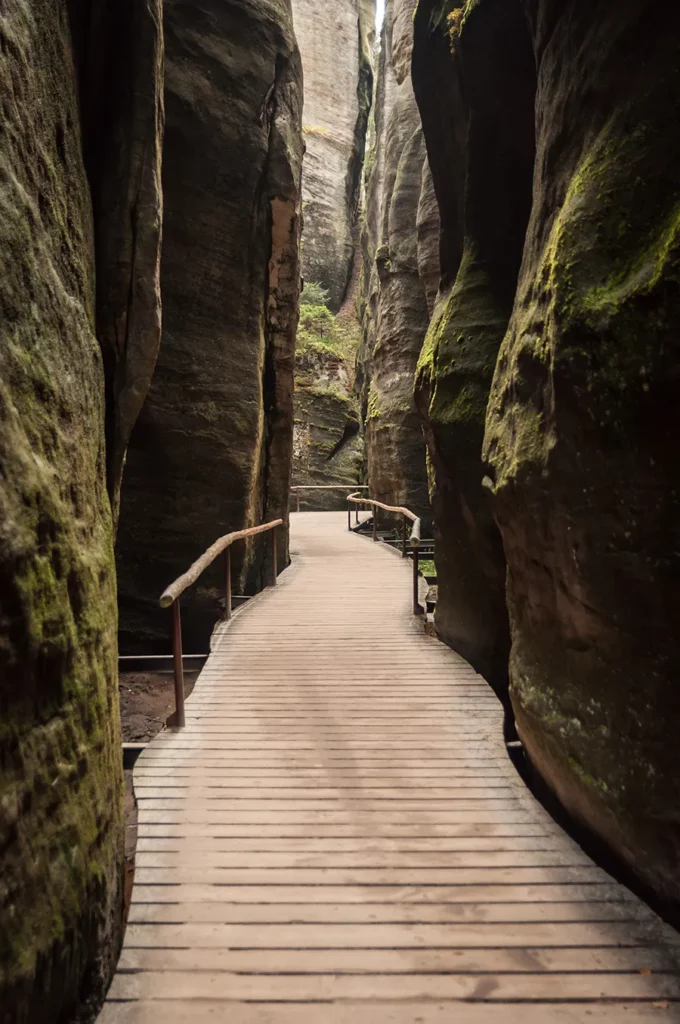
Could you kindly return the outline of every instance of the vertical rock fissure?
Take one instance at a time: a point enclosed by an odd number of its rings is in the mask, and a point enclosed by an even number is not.
[[[375,19],[375,0],[339,0],[320,18],[317,0],[293,0],[293,14],[305,72],[304,128],[306,151],[303,168],[304,226],[302,238],[302,268],[305,285],[302,296],[295,371],[295,430],[293,456],[293,482],[299,485],[330,486],[361,483],[365,452],[354,388],[354,365],[359,329],[354,301],[361,260],[358,242],[361,212],[361,183],[373,89],[372,51]],[[302,492],[303,507],[343,508],[342,491]]]
[[[413,379],[439,277],[438,243],[439,220],[435,202],[428,202],[429,177],[422,128],[411,82],[413,4],[408,0],[388,0],[383,24],[372,146],[366,177],[366,218],[362,237],[364,268],[361,285],[362,341],[359,357],[358,384],[365,425],[367,445],[368,481],[373,497],[390,504],[408,506],[428,521],[429,510],[425,444],[413,395]]]

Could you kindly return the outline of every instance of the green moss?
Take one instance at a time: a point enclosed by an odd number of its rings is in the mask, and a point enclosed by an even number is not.
[[[368,396],[367,417],[367,421],[376,420],[381,416],[381,405],[380,394],[374,382],[371,380]]]
[[[388,244],[383,244],[376,249],[375,262],[379,269],[390,270],[392,265],[390,250]]]
[[[345,388],[337,381],[326,383],[318,383],[308,388],[309,393],[317,397],[321,397],[325,398],[330,397],[338,399],[343,402],[347,403],[351,403],[351,399]]]

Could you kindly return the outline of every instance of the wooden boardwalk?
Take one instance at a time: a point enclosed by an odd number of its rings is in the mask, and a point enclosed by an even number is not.
[[[383,545],[347,533],[344,513],[303,513],[292,517],[294,565],[220,633],[187,707],[187,729],[163,733],[146,749],[135,770],[140,832],[133,903],[120,965],[100,1020],[104,1024],[219,1024],[556,1024],[679,1021],[678,936],[587,858],[526,791],[504,753],[501,707],[488,687],[461,658],[423,632],[422,624],[410,614],[410,568]]]

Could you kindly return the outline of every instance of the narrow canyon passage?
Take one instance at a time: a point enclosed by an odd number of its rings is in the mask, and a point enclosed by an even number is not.
[[[118,1024],[207,1020],[240,1024],[366,1024],[679,1022],[680,883],[680,458],[680,131],[680,4],[617,0],[0,0],[0,1024]],[[345,524],[347,501],[374,509],[373,542]],[[140,827],[135,895],[126,932],[137,833],[131,763],[146,743],[135,773]],[[398,559],[412,522],[413,564]],[[411,567],[425,607],[413,616]]]
[[[486,682],[459,656],[426,633],[411,612],[409,567],[393,551],[348,532],[344,513],[303,513],[291,516],[293,566],[220,633],[188,704],[186,730],[162,733],[147,747],[134,770],[140,827],[135,884],[123,954],[100,1023],[141,1024],[215,1021],[302,1024],[471,1021],[583,1022],[657,1020],[654,1004],[680,996],[678,935],[588,858],[555,824],[520,782],[504,751],[501,705]]]

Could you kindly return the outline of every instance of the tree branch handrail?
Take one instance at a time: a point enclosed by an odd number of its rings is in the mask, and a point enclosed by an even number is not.
[[[413,523],[410,538],[413,567],[413,608],[414,614],[419,615],[424,612],[419,600],[419,551],[422,525],[420,517],[403,506],[391,506],[373,499],[362,497],[357,491],[347,497],[348,505],[348,530],[351,530],[351,505],[368,505],[375,509],[380,509],[390,513],[398,514],[403,517],[402,544],[402,557],[407,557],[407,521]],[[377,528],[377,515],[373,515],[373,540],[378,541]],[[359,512],[356,508],[356,518],[357,524]]]
[[[421,519],[407,508],[399,506],[390,506],[373,499],[363,498],[356,492],[346,498],[348,501],[356,504],[367,504],[391,513],[400,514],[406,519],[410,520],[414,524],[411,535],[411,544],[420,544],[421,534]]]
[[[350,490],[354,488],[356,491],[369,489],[367,485],[357,485],[351,482],[350,484],[336,485],[294,485],[290,487],[291,494],[296,497],[296,509],[298,513],[301,511],[300,491],[305,490]]]
[[[272,533],[272,586],[276,585],[278,573],[277,529],[284,525],[284,520],[278,519],[274,521],[228,534],[220,538],[198,559],[193,563],[189,570],[173,582],[161,595],[160,604],[163,608],[172,608],[172,636],[176,711],[167,721],[168,727],[185,728],[184,684],[180,600],[181,596],[221,554],[225,553],[225,619],[230,621],[232,614],[231,566],[231,546],[237,541],[268,532]]]
[[[197,560],[193,563],[189,570],[173,582],[162,594],[160,600],[161,607],[168,608],[180,597],[182,593],[195,583],[202,574],[216,559],[220,555],[236,541],[264,533],[277,528],[283,524],[283,520],[279,519],[272,522],[228,534],[220,538]]]

